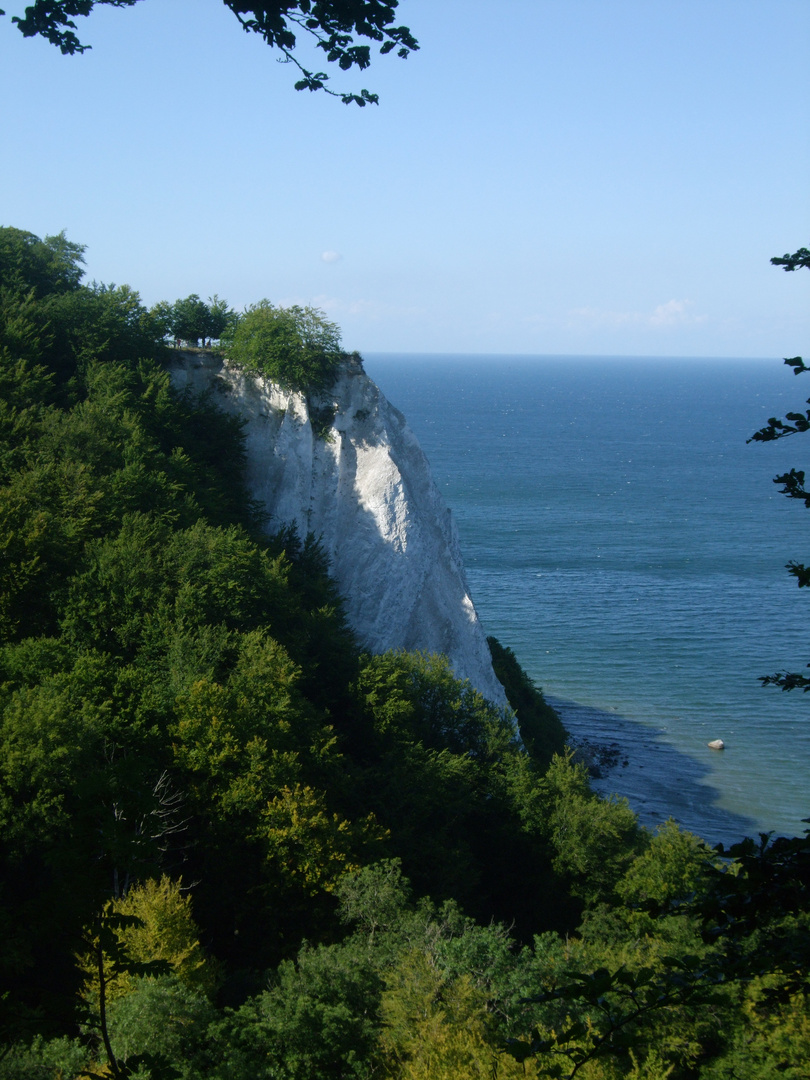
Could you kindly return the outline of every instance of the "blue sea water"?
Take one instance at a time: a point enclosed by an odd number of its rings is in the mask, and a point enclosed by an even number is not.
[[[672,816],[710,841],[728,842],[764,830],[797,835],[810,811],[810,696],[760,686],[757,676],[784,669],[801,670],[810,660],[810,596],[783,569],[789,560],[806,558],[807,510],[780,494],[772,476],[810,460],[810,437],[747,445],[745,440],[771,417],[801,408],[810,391],[810,376],[798,379],[780,361],[370,354],[365,367],[417,434],[458,526],[472,596],[486,631],[511,648],[560,713],[573,738],[615,744],[617,763],[597,787],[626,796],[648,825]],[[707,748],[715,737],[727,743],[722,753]]]

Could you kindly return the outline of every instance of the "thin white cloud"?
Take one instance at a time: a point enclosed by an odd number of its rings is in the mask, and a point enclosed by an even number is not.
[[[273,301],[281,307],[299,306],[304,307],[311,306],[325,313],[328,318],[340,324],[348,318],[357,319],[362,323],[375,323],[390,319],[394,320],[422,318],[429,312],[429,308],[413,305],[398,305],[360,297],[352,298],[343,298],[325,293],[311,295],[289,294]]]
[[[396,305],[365,298],[343,299],[321,294],[313,298],[310,302],[327,313],[330,317],[338,319],[347,316],[357,316],[363,319],[374,321],[390,317],[395,318],[422,316],[427,312],[427,308],[411,305]]]
[[[693,316],[688,309],[692,306],[692,302],[688,300],[677,300],[673,299],[657,306],[648,321],[651,326],[671,326],[679,324],[705,321],[705,316]]]
[[[341,253],[333,250],[326,250],[321,255],[321,260],[326,263],[334,263],[340,261],[342,257]]]
[[[643,322],[643,316],[639,313],[618,312],[588,307],[583,307],[569,310],[569,326],[601,327],[618,327]]]
[[[309,306],[315,306],[322,307],[323,305],[314,303],[311,299],[300,295],[288,295],[272,301],[280,307],[285,308],[296,306],[304,307]]]
[[[676,326],[701,324],[707,322],[709,316],[693,314],[690,310],[693,301],[686,299],[672,299],[655,307],[652,312],[622,312],[586,307],[569,310],[569,325],[574,326],[608,327],[645,326],[652,328],[670,328]]]

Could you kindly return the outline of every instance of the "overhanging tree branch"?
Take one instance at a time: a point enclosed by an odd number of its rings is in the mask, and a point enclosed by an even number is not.
[[[295,55],[300,35],[305,34],[341,71],[364,70],[371,64],[371,46],[357,41],[364,38],[378,44],[381,56],[396,50],[397,57],[404,58],[420,47],[408,27],[394,24],[399,0],[278,0],[263,6],[247,5],[236,0],[222,0],[247,33],[257,33],[267,44],[281,53],[284,62],[292,62],[303,76],[294,84],[297,90],[322,90],[347,104],[352,103],[362,106],[378,102],[378,96],[363,88],[360,92],[339,92],[326,85],[329,77],[326,73],[307,69]],[[141,0],[37,0],[25,8],[24,16],[12,16],[12,21],[26,37],[41,36],[67,54],[83,53],[90,47],[79,40],[75,18],[88,16],[96,4],[117,7],[130,7]]]
[[[792,254],[786,254],[781,257],[774,257],[770,260],[773,265],[782,266],[785,271],[794,271],[800,267],[810,268],[810,250],[804,247],[802,247]]]
[[[770,417],[767,425],[755,433],[748,441],[768,442],[810,430],[810,410],[803,412],[788,412],[783,419]],[[790,498],[803,501],[806,508],[810,509],[810,493],[805,484],[805,471],[793,469],[774,478],[774,483],[781,484],[781,493]],[[800,673],[785,671],[759,678],[763,685],[775,685],[786,691],[799,688],[805,691],[810,690],[810,677]],[[803,247],[793,253],[770,259],[773,265],[782,266],[785,271],[794,271],[801,266],[810,270],[810,249]],[[795,561],[787,563],[787,571],[796,578],[799,587],[810,587],[810,567]],[[784,363],[793,368],[796,375],[808,372],[810,368],[800,356],[785,358]],[[810,398],[806,403],[810,406]]]

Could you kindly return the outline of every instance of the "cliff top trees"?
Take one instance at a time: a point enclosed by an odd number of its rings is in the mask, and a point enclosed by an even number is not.
[[[377,103],[378,96],[364,89],[357,93],[337,93],[326,86],[328,75],[306,69],[295,55],[300,34],[307,35],[326,56],[327,60],[345,71],[355,67],[362,71],[370,65],[371,45],[357,43],[357,39],[366,39],[378,43],[380,53],[384,55],[396,49],[399,57],[404,58],[420,46],[407,27],[393,25],[399,0],[276,0],[268,4],[251,6],[235,0],[222,0],[239,21],[245,31],[256,33],[297,67],[301,76],[295,85],[296,90],[323,90],[347,103],[359,104]],[[76,33],[75,16],[89,16],[95,4],[122,7],[132,7],[139,0],[35,0],[21,16],[11,16],[24,36],[42,36],[66,54],[81,53],[90,47],[81,42]]]
[[[173,305],[167,301],[161,301],[151,309],[150,314],[158,320],[166,335],[171,335],[175,340],[196,346],[202,342],[203,347],[210,341],[220,339],[229,326],[235,323],[238,316],[230,308],[225,300],[220,299],[217,295],[210,297],[207,303],[196,294],[192,294],[185,298],[176,300]]]
[[[222,347],[229,359],[247,370],[261,374],[288,389],[303,391],[314,391],[325,389],[333,383],[342,356],[339,327],[327,319],[322,311],[308,306],[277,307],[265,299],[248,308],[230,331],[223,334]]]

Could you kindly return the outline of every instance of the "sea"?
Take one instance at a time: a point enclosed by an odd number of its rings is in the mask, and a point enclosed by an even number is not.
[[[783,670],[803,671],[810,660],[810,589],[800,589],[785,568],[789,560],[810,561],[806,543],[809,510],[781,494],[773,476],[810,463],[810,434],[764,444],[745,441],[770,418],[806,408],[810,376],[797,377],[780,360],[549,356],[369,354],[365,368],[416,433],[458,528],[471,595],[486,632],[510,648],[560,715],[571,739],[595,766],[597,791],[626,798],[651,829],[670,817],[715,845],[766,832],[800,836],[810,813],[810,695],[762,685],[758,677]],[[722,738],[725,750],[708,748]]]

